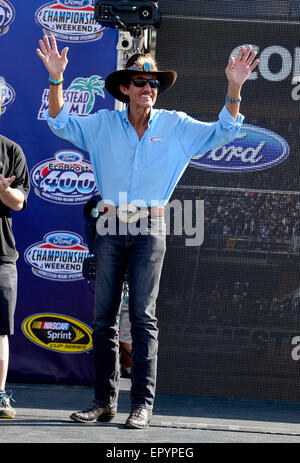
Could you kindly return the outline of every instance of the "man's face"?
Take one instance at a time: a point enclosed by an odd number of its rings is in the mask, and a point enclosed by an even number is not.
[[[153,107],[156,101],[157,97],[158,89],[150,87],[149,82],[143,87],[139,87],[135,86],[132,82],[133,79],[156,79],[155,75],[148,73],[144,73],[146,74],[141,74],[133,75],[130,83],[128,87],[121,85],[120,86],[121,91],[126,94],[129,98],[130,102],[130,108],[132,109],[134,108],[145,109]]]

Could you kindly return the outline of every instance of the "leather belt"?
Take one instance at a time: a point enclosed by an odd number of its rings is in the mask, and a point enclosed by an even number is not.
[[[107,213],[112,216],[117,215],[119,219],[123,222],[130,223],[135,222],[140,219],[145,218],[149,216],[158,217],[163,217],[165,211],[164,207],[143,208],[139,208],[132,204],[125,204],[118,207],[113,206],[108,204],[102,204],[102,210],[101,215],[102,215]]]

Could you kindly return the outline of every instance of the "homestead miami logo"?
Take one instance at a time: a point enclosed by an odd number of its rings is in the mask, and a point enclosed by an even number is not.
[[[9,27],[14,20],[15,18],[15,11],[12,5],[6,0],[0,0],[0,35],[3,35],[8,32],[9,28]]]
[[[97,95],[104,99],[105,97],[104,86],[105,82],[101,78],[101,76],[93,75],[92,77],[86,78],[79,77],[73,80],[70,86],[65,90],[63,92],[64,103],[69,114],[88,115],[94,108],[96,97]],[[44,90],[42,97],[42,103],[38,115],[38,120],[45,120],[43,113],[49,108],[49,90],[48,88]]]
[[[85,204],[96,192],[96,187],[94,175],[92,171],[91,163],[84,159],[80,152],[70,150],[65,150],[55,153],[54,157],[43,161],[34,166],[30,173],[31,179],[34,189],[36,195],[45,200],[55,203],[65,205]]]
[[[86,352],[92,349],[92,331],[90,327],[75,318],[59,314],[47,313],[41,313],[32,315],[25,319],[22,324],[22,330],[24,335],[32,342],[43,348],[57,352],[68,353],[79,353]]]
[[[41,26],[46,34],[53,34],[57,40],[68,42],[75,42],[79,43],[95,41],[99,39],[103,36],[103,32],[106,28],[95,20],[94,13],[94,0],[58,0],[42,5],[36,12],[35,17],[37,24]]]
[[[33,244],[26,249],[24,255],[25,262],[31,266],[34,275],[50,280],[61,281],[74,281],[83,279],[82,270],[83,260],[90,256],[88,248],[84,243],[81,236],[69,231],[53,231],[44,236],[43,241]]]

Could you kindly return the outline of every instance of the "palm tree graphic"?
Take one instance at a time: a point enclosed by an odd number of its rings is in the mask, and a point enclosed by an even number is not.
[[[95,103],[95,95],[98,95],[105,99],[105,94],[103,88],[105,83],[104,80],[101,80],[101,76],[94,75],[88,78],[78,78],[74,79],[72,83],[68,88],[68,90],[74,90],[87,91],[89,94],[89,99],[85,107],[84,113],[88,115],[93,108]]]

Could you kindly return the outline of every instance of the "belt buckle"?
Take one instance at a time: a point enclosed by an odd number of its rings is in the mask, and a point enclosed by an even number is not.
[[[149,214],[149,213],[148,209],[140,209],[132,204],[125,204],[118,207],[116,212],[119,219],[121,221],[125,223],[132,223],[136,222],[140,219],[142,218],[146,218]]]

